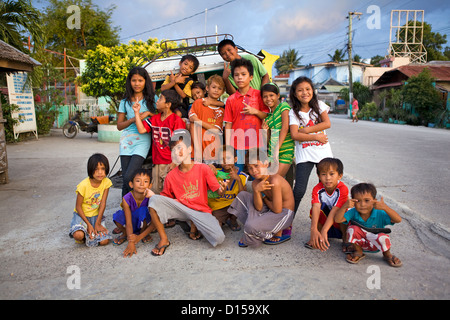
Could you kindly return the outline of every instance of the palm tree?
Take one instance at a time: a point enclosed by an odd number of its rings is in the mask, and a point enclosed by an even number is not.
[[[280,58],[276,61],[275,66],[279,74],[283,74],[287,73],[291,70],[301,66],[300,62],[302,58],[302,56],[298,56],[298,51],[294,49],[286,49],[288,50],[284,50]]]
[[[0,39],[22,51],[24,51],[23,43],[25,39],[23,36],[24,32],[31,35],[35,43],[41,40],[42,31],[39,22],[40,20],[39,13],[32,5],[30,0],[6,0],[4,1],[0,1]]]
[[[345,54],[344,50],[340,49],[336,49],[334,54],[332,55],[328,54],[328,55],[331,59],[331,61],[336,62],[342,62],[344,58]]]

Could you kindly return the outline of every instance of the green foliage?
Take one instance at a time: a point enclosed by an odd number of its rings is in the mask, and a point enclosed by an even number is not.
[[[19,107],[16,105],[10,105],[7,101],[6,97],[4,95],[0,94],[0,101],[2,106],[3,116],[3,117],[6,121],[6,123],[4,123],[5,135],[6,142],[13,142],[17,140],[14,137],[14,125],[17,124],[22,117],[16,118],[12,118],[12,114],[18,111],[19,111]]]
[[[280,75],[281,74],[287,73],[291,70],[292,70],[301,66],[300,62],[302,58],[303,57],[298,55],[298,51],[294,49],[286,49],[288,50],[284,50],[281,56],[275,63],[275,67]]]
[[[368,119],[374,118],[376,117],[378,112],[378,108],[375,103],[376,102],[369,102],[365,104],[364,104],[360,110],[358,114],[358,115],[360,118],[364,118],[364,117]]]
[[[353,85],[353,97],[355,97],[358,101],[358,105],[363,105],[372,100],[372,94],[369,88],[370,87],[365,86],[359,82],[354,82]],[[349,102],[349,90],[348,88],[344,88],[340,90],[340,96],[347,102]]]
[[[336,62],[340,62],[344,61],[345,53],[345,51],[341,49],[336,49],[333,55],[328,54],[329,58],[330,56],[331,61]]]
[[[50,133],[50,129],[51,129],[55,120],[58,115],[58,111],[53,107],[51,103],[47,102],[48,103],[35,104],[35,112],[37,129],[39,135],[46,134]]]
[[[89,50],[86,55],[86,68],[83,74],[79,79],[81,86],[81,90],[89,96],[97,97],[108,97],[111,106],[117,111],[125,90],[125,84],[128,73],[131,68],[141,65],[148,59],[151,59],[162,51],[160,44],[156,38],[150,38],[146,42],[133,40],[126,44],[110,47],[98,45],[95,50]],[[177,45],[174,43],[169,46],[174,49]]]

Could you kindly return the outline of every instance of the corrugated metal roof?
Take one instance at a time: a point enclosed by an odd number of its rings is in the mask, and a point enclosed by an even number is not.
[[[400,81],[405,81],[412,76],[416,76],[421,73],[424,69],[428,69],[432,77],[437,81],[450,81],[450,65],[446,64],[429,64],[425,65],[409,65],[401,66],[397,68],[387,71],[374,83],[374,86],[377,87],[388,84],[398,83]]]

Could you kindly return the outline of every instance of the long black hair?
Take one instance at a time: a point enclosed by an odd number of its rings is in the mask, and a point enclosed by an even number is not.
[[[156,113],[156,109],[154,103],[155,92],[153,86],[151,79],[148,73],[144,68],[140,67],[133,67],[129,72],[126,80],[125,93],[123,98],[132,105],[133,104],[131,100],[134,94],[131,84],[131,79],[133,75],[137,74],[141,76],[145,79],[145,86],[143,91],[144,99],[146,103],[148,110],[153,113]]]
[[[322,122],[320,115],[319,103],[312,81],[307,77],[301,76],[294,80],[291,86],[289,96],[291,104],[292,109],[299,120],[299,121],[303,123],[303,120],[300,115],[301,103],[296,96],[296,89],[299,84],[305,82],[309,83],[311,87],[313,92],[313,96],[311,100],[310,100],[308,104],[311,109],[310,112],[310,117],[314,123],[318,123]]]

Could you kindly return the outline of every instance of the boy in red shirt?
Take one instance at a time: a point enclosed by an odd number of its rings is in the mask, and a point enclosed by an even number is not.
[[[260,131],[263,119],[265,119],[270,111],[264,104],[259,91],[250,87],[250,82],[253,77],[253,65],[249,60],[243,59],[236,59],[231,62],[231,67],[234,80],[239,89],[227,99],[223,121],[225,122],[225,143],[232,146],[237,150],[238,160],[237,164],[242,171],[245,157],[245,151],[251,148],[263,146],[263,142],[260,138]]]
[[[211,210],[208,204],[207,190],[217,191],[219,195],[223,194],[226,188],[226,183],[219,183],[209,166],[205,164],[195,163],[191,161],[191,144],[190,133],[185,129],[175,131],[171,139],[170,145],[172,152],[172,159],[178,166],[169,172],[166,178],[163,190],[160,195],[155,195],[150,191],[147,196],[149,196],[149,207],[151,218],[160,236],[160,240],[151,253],[156,256],[163,255],[170,244],[163,224],[170,219],[174,219],[184,221],[191,221],[194,227],[190,230],[198,230],[214,247],[223,242],[225,238],[223,231],[217,219],[211,214]],[[130,236],[129,243],[124,255],[136,253],[135,244],[146,236],[150,232],[146,230],[138,236]]]

